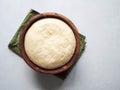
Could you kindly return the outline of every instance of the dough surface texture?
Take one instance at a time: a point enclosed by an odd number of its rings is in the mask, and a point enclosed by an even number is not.
[[[25,50],[27,55],[33,63],[43,68],[48,69],[54,69],[64,65],[70,60],[74,53],[76,45],[76,40],[73,32],[71,28],[63,21],[59,19],[53,18],[45,18],[37,21],[33,24],[31,26],[26,33],[24,43]]]

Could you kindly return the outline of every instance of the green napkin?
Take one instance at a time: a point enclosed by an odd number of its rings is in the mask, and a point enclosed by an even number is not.
[[[38,14],[40,14],[34,10],[31,9],[25,18],[22,23],[13,37],[8,46],[10,50],[11,50],[15,53],[20,56],[20,51],[18,46],[19,44],[20,31],[23,29],[25,23],[32,17]],[[81,34],[80,35],[80,42],[81,48],[80,49],[80,53],[78,57],[79,58],[83,52],[85,47],[86,42],[85,41],[85,36]],[[57,74],[54,75],[62,79],[65,79],[69,73],[72,69],[74,65],[71,67],[71,68],[61,73]]]

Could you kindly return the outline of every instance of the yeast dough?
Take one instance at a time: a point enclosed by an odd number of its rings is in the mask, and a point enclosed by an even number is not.
[[[54,69],[64,65],[65,64],[70,60],[74,53],[76,45],[76,40],[74,34],[72,30],[64,21],[54,18],[45,18],[37,21],[33,24],[32,25],[28,30],[25,36],[24,45],[27,56],[29,57],[32,62],[41,67],[47,69]]]

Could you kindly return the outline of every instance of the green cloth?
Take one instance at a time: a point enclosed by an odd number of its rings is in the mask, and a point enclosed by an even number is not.
[[[32,17],[38,14],[40,14],[34,10],[30,10],[30,11],[25,18],[22,23],[13,37],[8,46],[10,50],[11,50],[15,53],[20,56],[20,54],[19,45],[18,47],[19,43],[20,32],[23,28],[25,23]],[[81,55],[85,47],[86,42],[85,41],[85,36],[81,34],[80,35],[80,46],[81,44],[80,49],[80,53],[78,57],[78,59]],[[61,73],[57,74],[55,74],[56,76],[62,79],[65,79],[66,77],[69,73],[73,67],[73,65],[71,68]]]

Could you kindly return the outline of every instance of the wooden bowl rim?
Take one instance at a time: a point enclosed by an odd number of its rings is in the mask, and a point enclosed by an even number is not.
[[[30,67],[36,71],[43,73],[50,74],[56,74],[64,71],[71,67],[76,61],[77,58],[79,54],[80,48],[80,39],[77,28],[76,27],[68,18],[60,14],[52,12],[44,12],[46,13],[41,13],[37,15],[34,16],[25,23],[23,28],[20,32],[19,47],[21,56],[22,56],[24,60]],[[31,61],[27,55],[25,51],[24,45],[24,41],[25,35],[27,31],[31,26],[32,24],[38,20],[42,19],[43,18],[56,18],[61,20],[68,24],[72,30],[75,36],[76,40],[76,47],[74,53],[72,57],[69,61],[69,62],[62,66],[54,69],[45,69],[41,67],[38,66]]]

